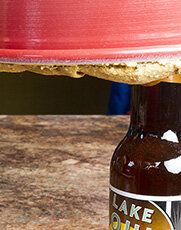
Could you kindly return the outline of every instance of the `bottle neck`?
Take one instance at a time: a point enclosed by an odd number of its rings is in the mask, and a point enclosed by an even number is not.
[[[169,130],[179,133],[181,130],[181,84],[169,83],[161,83],[154,86],[149,87],[141,86],[133,86],[132,103],[132,110],[131,119],[130,130],[134,131],[138,130],[150,133],[161,134]]]

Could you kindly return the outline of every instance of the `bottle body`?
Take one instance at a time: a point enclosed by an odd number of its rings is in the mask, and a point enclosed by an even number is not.
[[[162,83],[156,86],[148,88],[141,86],[135,86],[133,96],[131,122],[127,135],[121,142],[116,149],[112,158],[110,172],[110,230],[117,230],[180,230],[181,228],[181,141],[180,134],[181,115],[180,111],[181,103],[181,85],[165,83]]]

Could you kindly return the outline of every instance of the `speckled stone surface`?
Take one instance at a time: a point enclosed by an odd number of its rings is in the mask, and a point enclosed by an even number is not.
[[[0,230],[10,229],[23,230],[73,230],[108,230],[108,225],[109,163],[113,152],[116,146],[123,137],[128,127],[129,117],[83,116],[0,116]]]

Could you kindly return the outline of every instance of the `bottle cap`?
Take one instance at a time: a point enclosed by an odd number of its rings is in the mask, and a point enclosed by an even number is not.
[[[181,75],[177,74],[161,79],[160,80],[151,82],[145,85],[146,86],[148,87],[156,85],[162,82],[173,83],[179,83],[180,85],[181,81]]]

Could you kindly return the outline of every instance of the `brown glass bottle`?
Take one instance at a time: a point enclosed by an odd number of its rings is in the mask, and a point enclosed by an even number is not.
[[[115,151],[112,158],[110,172],[110,229],[119,230],[163,230],[172,229],[181,230],[181,148],[181,84],[167,83],[161,83],[152,87],[138,86],[133,86],[131,120],[129,129],[125,137],[118,146]],[[145,214],[149,205],[151,211]],[[162,221],[158,227],[158,220]],[[136,211],[131,209],[135,208],[139,206]]]

